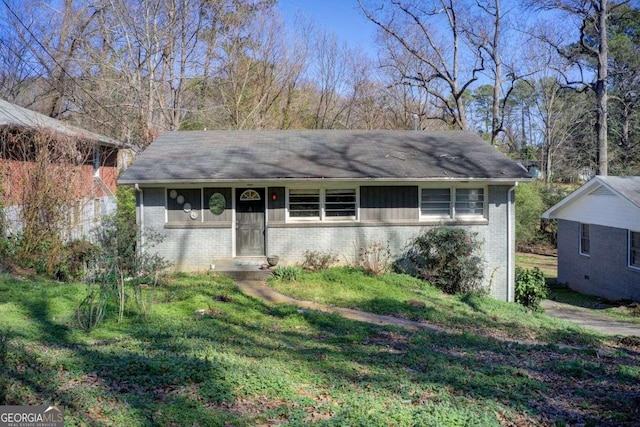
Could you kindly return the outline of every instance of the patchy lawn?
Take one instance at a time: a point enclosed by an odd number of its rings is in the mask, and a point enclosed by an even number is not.
[[[537,266],[543,272],[549,286],[549,299],[593,310],[599,314],[609,315],[613,318],[632,322],[640,324],[640,303],[631,301],[612,301],[597,297],[581,294],[573,291],[565,286],[557,284],[557,256],[525,253],[518,253],[516,256],[516,265],[525,268],[531,269]]]
[[[416,332],[349,321],[338,316],[300,310],[287,306],[269,306],[242,295],[230,279],[214,276],[175,276],[163,287],[143,290],[154,303],[145,322],[129,299],[124,323],[117,323],[111,306],[106,321],[87,334],[74,326],[74,310],[86,293],[86,285],[65,285],[41,281],[23,281],[0,275],[0,330],[5,338],[0,380],[0,404],[31,404],[54,403],[65,406],[65,425],[159,425],[264,426],[287,425],[353,426],[574,425],[637,425],[640,403],[640,345],[632,339],[611,340],[509,305],[485,299],[459,299],[440,295],[404,276],[393,275],[377,280],[343,268],[305,275],[296,287],[312,287],[317,300],[325,297],[318,287],[344,281],[354,294],[365,294],[357,303],[364,309],[386,308],[405,316],[422,316],[453,330],[449,333]],[[530,337],[549,340],[552,345],[522,345],[504,339],[510,337]],[[415,302],[424,302],[423,313],[403,309],[407,292]],[[579,349],[561,344],[580,344]],[[204,316],[194,314],[204,308]]]
[[[544,255],[529,253],[516,253],[516,265],[521,268],[532,269],[536,267],[542,271],[547,279],[548,283],[554,283],[557,279],[557,256],[553,255]]]

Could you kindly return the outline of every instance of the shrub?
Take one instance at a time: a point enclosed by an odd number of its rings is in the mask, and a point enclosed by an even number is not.
[[[515,298],[516,302],[535,311],[541,311],[540,303],[547,295],[548,291],[543,272],[537,267],[530,269],[516,268],[515,285]]]
[[[329,252],[317,251],[312,251],[308,250],[303,253],[304,259],[302,266],[304,269],[313,271],[325,269],[329,268],[336,264],[339,260],[337,256]]]
[[[86,240],[73,240],[66,243],[63,247],[61,256],[58,264],[55,269],[55,277],[60,280],[67,281],[80,278],[86,270],[90,261],[94,259],[100,251],[99,247]]]
[[[278,267],[273,270],[273,274],[277,279],[285,281],[296,281],[300,276],[303,272],[302,268],[295,266],[284,266],[282,267]]]
[[[389,270],[391,253],[388,244],[386,246],[381,242],[375,242],[373,243],[359,247],[357,250],[355,266],[363,270],[368,274],[379,276],[384,274]]]
[[[410,264],[409,269],[405,267],[405,271],[414,271],[416,276],[431,283],[446,293],[457,294],[482,293],[483,265],[483,260],[478,254],[481,245],[476,239],[477,233],[472,233],[460,228],[440,226],[424,232],[413,240],[411,247],[403,262]]]

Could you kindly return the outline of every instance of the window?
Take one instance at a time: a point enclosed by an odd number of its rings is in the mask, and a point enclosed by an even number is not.
[[[356,214],[356,193],[355,189],[327,189],[325,193],[325,215],[328,217],[346,217],[355,218]]]
[[[319,189],[291,189],[289,192],[289,216],[293,218],[320,218],[320,193]]]
[[[629,231],[629,266],[637,268],[640,268],[640,232]]]
[[[484,216],[484,188],[459,188],[455,190],[455,212],[456,216]]]
[[[439,218],[459,219],[472,218],[483,218],[485,215],[485,188],[422,188],[420,195],[420,215],[422,219]]]
[[[252,189],[248,189],[243,192],[240,196],[239,200],[242,201],[259,201],[262,199],[261,198],[260,194],[256,191]]]
[[[590,229],[589,224],[580,224],[580,253],[584,255],[589,255],[590,251]]]
[[[427,189],[426,188],[422,190],[422,196],[420,208],[421,210],[421,215],[425,216],[446,217],[451,217],[451,191],[449,188]]]
[[[357,190],[352,188],[350,189],[290,189],[289,194],[288,203],[289,217],[294,219],[335,220],[356,219],[357,215]]]

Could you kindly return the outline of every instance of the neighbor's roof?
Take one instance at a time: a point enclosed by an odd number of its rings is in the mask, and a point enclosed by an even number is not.
[[[150,183],[303,179],[346,179],[413,180],[417,179],[436,180],[496,180],[510,182],[531,178],[527,170],[508,158],[472,132],[452,131],[435,132],[417,131],[377,131],[310,130],[306,131],[176,131],[162,134],[144,151],[119,179],[121,184]]]
[[[33,129],[42,128],[47,129],[62,134],[97,142],[103,145],[118,147],[124,146],[124,144],[112,138],[82,129],[33,111],[0,99],[0,127],[10,126],[12,127]]]
[[[563,208],[569,205],[575,201],[603,187],[614,194],[640,208],[640,176],[596,176],[562,200],[543,213],[542,217],[548,219],[554,219],[555,215]]]

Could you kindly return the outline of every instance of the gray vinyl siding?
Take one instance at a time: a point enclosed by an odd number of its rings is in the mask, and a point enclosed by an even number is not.
[[[378,221],[382,222],[389,221],[418,220],[418,203],[419,199],[417,186],[360,186],[360,216],[362,221]]]
[[[268,196],[268,222],[278,223],[285,222],[285,215],[286,217],[285,208],[286,201],[285,198],[285,187],[269,187],[267,192]],[[274,195],[276,200],[272,200]]]
[[[580,254],[580,222],[565,220],[558,220],[558,282],[569,286],[572,290],[613,300],[622,299],[640,300],[640,271],[628,267],[628,230],[590,224],[590,256]]]
[[[200,216],[201,212],[201,207],[202,197],[200,189],[176,189],[178,196],[174,199],[169,196],[170,189],[167,189],[167,218],[169,223],[189,223],[203,220]],[[190,211],[185,213],[184,206],[187,202],[191,205],[191,210],[198,212],[198,216],[195,220],[190,218]],[[178,203],[178,199],[181,195],[184,199],[184,203]]]
[[[219,187],[203,188],[203,199],[204,203],[203,210],[203,220],[206,222],[231,223],[233,214],[232,207],[232,193],[231,188]],[[226,203],[225,206],[225,211],[219,215],[213,215],[209,209],[209,200],[214,193],[221,193],[225,198]]]

